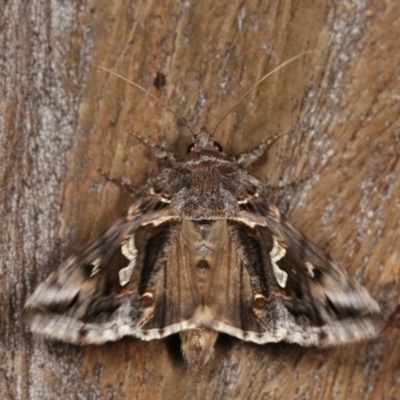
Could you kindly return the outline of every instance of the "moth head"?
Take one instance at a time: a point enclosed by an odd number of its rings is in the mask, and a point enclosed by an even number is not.
[[[187,153],[198,152],[204,150],[211,150],[219,152],[223,152],[222,146],[217,142],[213,140],[213,134],[210,134],[206,128],[202,127],[199,133],[194,135],[194,142],[189,145],[187,149]]]

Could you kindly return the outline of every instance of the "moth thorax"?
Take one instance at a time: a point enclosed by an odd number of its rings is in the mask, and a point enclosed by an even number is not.
[[[219,332],[204,327],[200,327],[196,329],[179,332],[181,340],[181,347],[184,358],[191,367],[199,368],[205,365],[213,354],[214,346]]]

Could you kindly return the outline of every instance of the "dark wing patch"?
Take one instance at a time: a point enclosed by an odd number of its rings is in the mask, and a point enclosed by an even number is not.
[[[137,336],[143,326],[154,314],[154,303],[148,288],[155,285],[157,274],[160,274],[166,259],[165,254],[175,239],[180,223],[173,220],[153,225],[148,213],[146,217],[146,225],[141,225],[142,221],[140,213],[133,215],[128,214],[114,224],[102,235],[79,253],[71,257],[38,286],[27,302],[24,311],[28,326],[34,332],[42,333],[50,337],[78,344],[101,343],[112,340],[116,340],[125,335]]]
[[[243,223],[229,222],[230,233],[241,261],[238,267],[242,269],[242,276],[250,281],[250,293],[253,298],[250,307],[247,295],[247,301],[241,308],[246,308],[249,315],[256,316],[258,326],[254,328],[254,321],[249,322],[244,318],[239,325],[234,320],[221,330],[238,337],[260,343],[283,340],[304,345],[326,346],[360,340],[376,336],[382,327],[382,318],[378,305],[363,287],[350,277],[344,269],[332,261],[285,220],[280,220],[281,231],[278,239],[268,227],[260,227],[252,228]],[[283,255],[276,260],[276,267],[286,275],[285,283],[279,281],[272,257],[277,242],[285,250]]]

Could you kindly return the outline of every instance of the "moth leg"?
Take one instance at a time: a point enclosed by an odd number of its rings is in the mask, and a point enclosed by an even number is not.
[[[278,139],[283,136],[289,134],[289,130],[278,134],[270,138],[264,140],[255,148],[249,151],[242,153],[238,155],[236,161],[242,166],[246,168],[254,162],[258,160],[267,149]]]
[[[128,191],[133,194],[135,194],[137,193],[136,189],[133,188],[126,183],[122,181],[115,178],[113,178],[99,168],[96,168],[97,172],[102,176],[108,181]]]
[[[150,148],[154,156],[158,159],[164,160],[171,164],[175,162],[176,160],[173,154],[174,153],[169,152],[164,148],[161,146],[152,144],[146,139],[137,133],[131,132],[132,135],[145,145]]]

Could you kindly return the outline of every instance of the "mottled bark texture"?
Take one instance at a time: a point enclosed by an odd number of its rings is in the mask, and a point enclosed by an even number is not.
[[[23,329],[21,313],[24,303],[37,284],[67,256],[104,230],[129,205],[129,192],[105,179],[102,173],[136,188],[158,169],[150,150],[131,133],[137,133],[153,143],[162,144],[177,154],[183,154],[191,139],[188,130],[167,110],[129,84],[93,67],[91,63],[107,67],[142,85],[181,115],[196,131],[204,124],[211,130],[226,111],[257,79],[289,58],[305,50],[315,51],[282,69],[250,93],[224,121],[215,137],[231,155],[251,148],[279,131],[290,130],[250,171],[274,185],[285,184],[279,198],[281,208],[302,231],[359,279],[379,302],[388,321],[399,302],[400,138],[400,5],[398,1],[321,0],[215,1],[140,0],[136,1],[24,1],[2,1],[1,30],[0,208],[2,224],[1,237],[0,395],[5,399],[93,399],[97,398],[172,399],[399,399],[400,332],[397,324],[389,324],[379,338],[369,343],[325,350],[284,344],[259,346],[224,337],[219,340],[213,360],[202,371],[188,371],[180,356],[178,339],[148,342],[128,338],[105,346],[80,348],[34,337]]]

